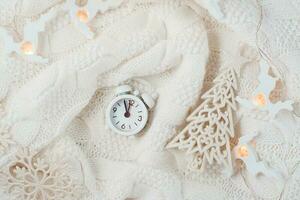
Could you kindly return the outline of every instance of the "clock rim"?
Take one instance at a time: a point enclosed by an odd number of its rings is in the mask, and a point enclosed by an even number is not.
[[[120,134],[124,136],[130,136],[135,135],[141,132],[145,127],[147,123],[148,119],[148,110],[146,106],[142,100],[138,97],[134,95],[128,94],[123,94],[125,95],[116,96],[109,104],[106,111],[106,120],[109,127],[113,132]],[[136,101],[139,101],[142,105],[144,110],[146,111],[145,116],[146,118],[142,123],[136,130],[127,132],[123,131],[120,130],[113,125],[110,115],[111,110],[114,104],[118,101],[126,98],[130,98]]]

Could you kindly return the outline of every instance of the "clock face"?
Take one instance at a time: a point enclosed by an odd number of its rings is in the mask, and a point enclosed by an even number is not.
[[[140,99],[135,96],[131,95],[122,95],[117,97],[113,100],[108,108],[107,113],[108,123],[111,129],[115,132],[119,133],[123,135],[131,135],[139,133],[145,126],[148,119],[148,111],[145,105]]]

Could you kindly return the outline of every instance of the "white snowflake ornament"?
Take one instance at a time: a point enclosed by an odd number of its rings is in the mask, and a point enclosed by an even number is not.
[[[88,0],[86,4],[86,5],[80,7],[76,4],[76,0],[67,0],[63,7],[63,9],[68,11],[72,20],[74,24],[78,29],[80,31],[89,39],[91,39],[94,37],[94,33],[90,28],[88,24],[89,24],[91,20],[95,17],[98,12],[103,13],[108,10],[119,6],[123,1],[124,0]]]
[[[276,82],[279,79],[273,77],[268,74],[268,72],[270,68],[268,64],[265,60],[261,60],[260,65],[260,73],[258,78],[260,83],[251,96],[252,96],[252,100],[245,99],[237,96],[236,99],[239,104],[248,111],[250,112],[255,111],[263,111],[268,113],[268,119],[272,119],[282,110],[287,110],[292,111],[293,109],[292,105],[293,101],[289,100],[284,102],[280,101],[275,103],[272,103],[269,98],[270,95],[273,89],[275,88]]]
[[[14,52],[25,57],[29,61],[45,63],[49,61],[47,60],[49,59],[41,57],[38,53],[39,43],[39,34],[45,30],[45,25],[50,19],[54,18],[57,13],[57,8],[52,8],[47,12],[39,17],[38,20],[35,20],[26,24],[24,28],[24,33],[22,41],[18,42],[14,41],[13,37],[4,29],[0,27],[0,36],[3,40],[4,44],[4,52],[8,55]],[[91,30],[88,24],[94,18],[98,12],[102,13],[108,10],[119,6],[124,0],[89,0],[85,6],[81,7],[77,6],[75,0],[66,0],[64,4],[62,5],[62,9],[68,12],[74,24],[86,37],[90,39],[94,37],[94,34]]]
[[[0,29],[0,35],[4,42],[4,50],[7,55],[11,54],[13,52],[25,57],[29,60],[35,62],[39,62],[44,63],[48,62],[48,59],[44,58],[39,55],[38,54],[37,50],[39,46],[39,34],[45,30],[45,25],[47,21],[54,17],[56,13],[56,9],[51,9],[50,11],[44,14],[37,20],[27,23],[24,28],[24,33],[22,41],[18,42],[14,41],[14,40],[11,35],[9,35],[7,31],[5,29],[1,28]]]
[[[234,158],[236,160],[242,160],[245,165],[248,172],[252,175],[256,177],[260,174],[270,178],[273,178],[277,180],[281,183],[283,183],[284,179],[283,175],[278,171],[271,168],[267,166],[265,162],[261,161],[259,161],[256,151],[253,145],[254,138],[259,134],[256,131],[255,133],[246,135],[241,137],[239,140],[238,145],[235,146],[233,150]]]

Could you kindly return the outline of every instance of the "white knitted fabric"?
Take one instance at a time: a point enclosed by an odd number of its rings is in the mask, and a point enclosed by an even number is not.
[[[90,24],[96,37],[89,40],[75,27],[67,13],[61,11],[46,24],[39,52],[50,60],[47,64],[34,63],[16,54],[6,55],[1,50],[3,46],[0,38],[0,199],[5,200],[147,200],[239,200],[266,199],[298,200],[300,195],[300,103],[300,0],[222,0],[124,0],[121,4],[97,15]],[[166,145],[181,129],[189,112],[199,104],[201,94],[213,86],[213,80],[219,73],[221,67],[234,66],[240,70],[238,95],[247,99],[257,85],[260,59],[266,59],[275,66],[273,71],[279,75],[283,84],[278,84],[271,97],[273,101],[290,99],[295,102],[293,112],[283,111],[273,120],[261,120],[263,113],[246,113],[243,117],[238,113],[236,117],[236,133],[241,136],[256,131],[261,132],[255,143],[259,158],[285,175],[284,186],[267,177],[252,177],[244,168],[229,177],[217,166],[210,166],[204,173],[188,171],[184,152],[165,150]],[[114,87],[122,83],[127,83],[142,91],[159,95],[146,128],[140,136],[130,138],[118,135],[106,128],[105,111],[113,96]],[[22,38],[24,24],[37,19],[52,8],[59,9],[64,0],[1,0],[0,5],[0,25],[9,31],[16,40]],[[257,34],[260,20],[260,5],[264,14]],[[267,54],[264,58],[259,55],[258,48]],[[99,4],[108,2],[99,0]]]

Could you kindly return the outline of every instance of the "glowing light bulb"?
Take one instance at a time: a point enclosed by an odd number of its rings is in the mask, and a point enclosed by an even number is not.
[[[254,97],[254,101],[255,105],[261,106],[265,106],[267,104],[265,95],[263,93],[259,93]]]
[[[31,42],[27,41],[26,41],[22,43],[20,47],[21,51],[25,54],[27,55],[31,55],[34,54],[34,50],[33,45]]]
[[[83,22],[84,23],[88,22],[89,16],[88,11],[86,10],[80,9],[82,10],[78,10],[76,14],[77,18],[78,16],[79,21]]]
[[[238,155],[241,157],[248,157],[249,153],[247,147],[245,146],[240,146],[238,149]]]

